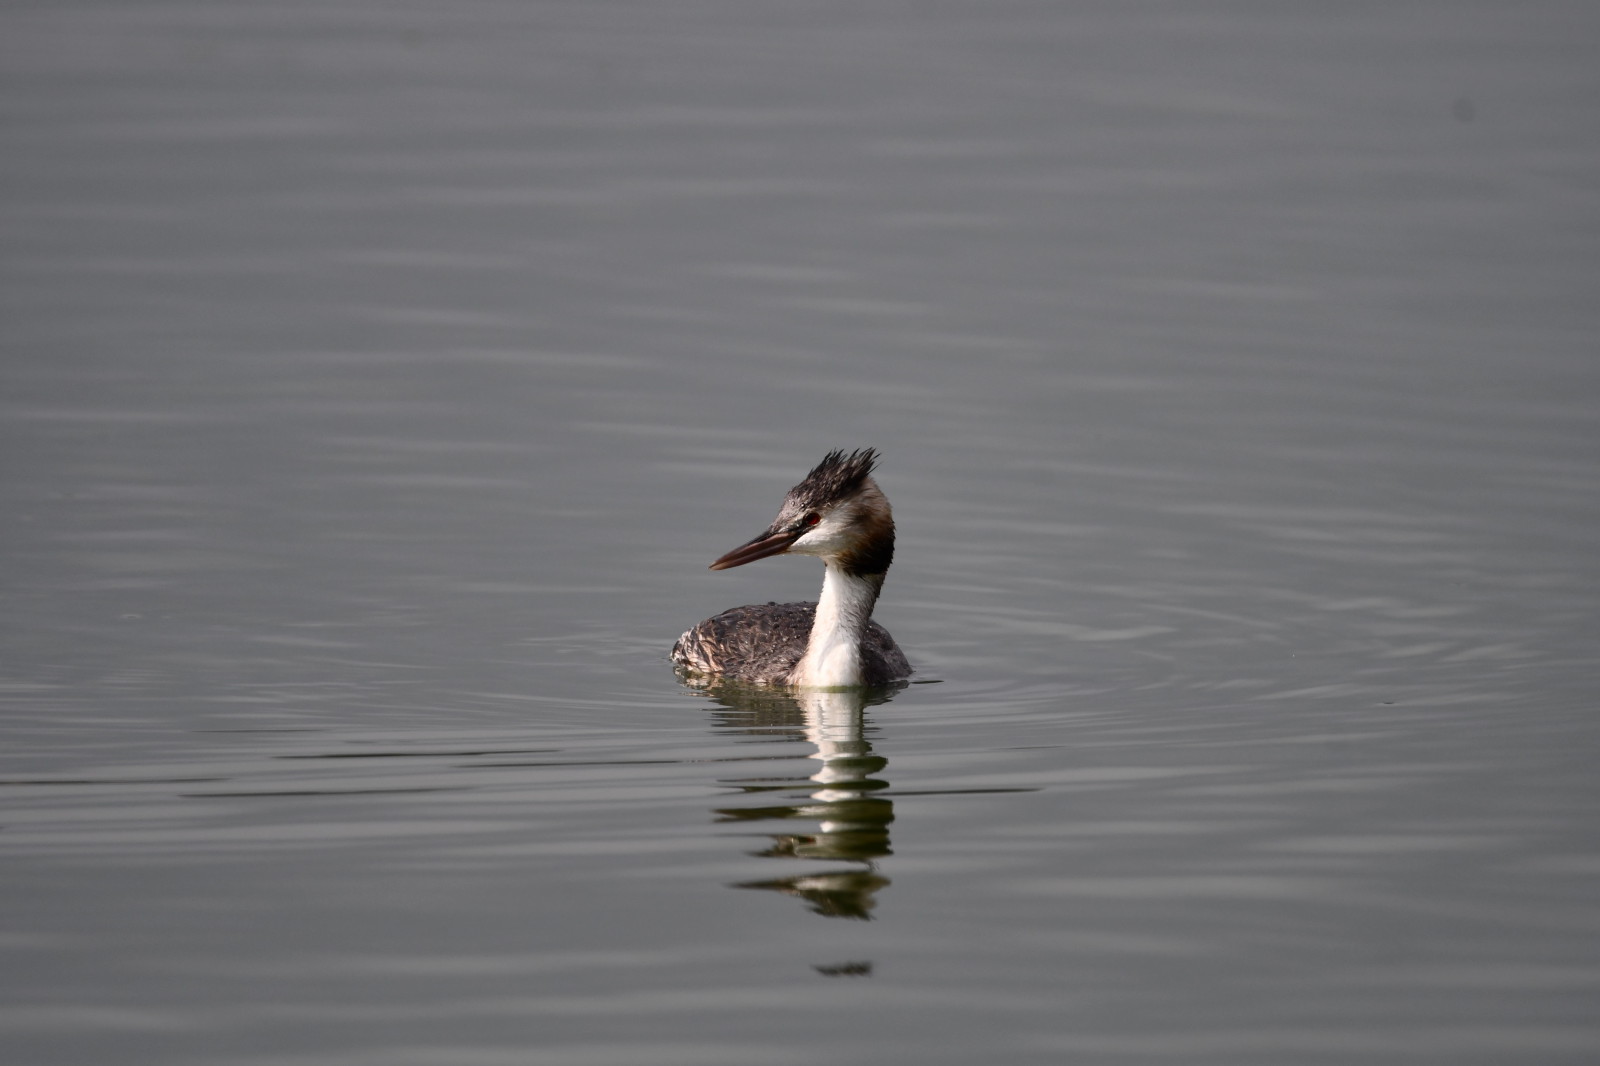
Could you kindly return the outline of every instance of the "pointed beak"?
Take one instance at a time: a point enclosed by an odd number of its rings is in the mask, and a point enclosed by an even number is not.
[[[800,536],[805,530],[781,530],[769,529],[746,543],[724,554],[710,565],[710,570],[721,570],[740,566],[764,558],[785,552]]]

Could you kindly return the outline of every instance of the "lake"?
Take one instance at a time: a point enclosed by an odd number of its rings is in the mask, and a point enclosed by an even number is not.
[[[65,2],[1,13],[0,546],[0,1044],[7,1062],[259,1066],[795,1066],[833,1059],[891,1064],[1591,1062],[1600,1051],[1600,346],[1600,9],[1582,3],[1377,5],[687,2]],[[899,548],[877,614],[917,667],[912,685],[873,694],[702,689],[677,678],[666,653],[682,629],[730,605],[815,598],[821,567],[802,558],[709,572],[706,565],[768,524],[786,490],[831,449],[874,446]]]

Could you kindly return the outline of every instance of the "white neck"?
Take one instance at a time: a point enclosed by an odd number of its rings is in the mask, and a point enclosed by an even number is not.
[[[864,683],[861,643],[883,581],[882,574],[864,576],[847,574],[825,558],[825,577],[806,651],[791,675],[791,684],[822,688],[858,686]]]

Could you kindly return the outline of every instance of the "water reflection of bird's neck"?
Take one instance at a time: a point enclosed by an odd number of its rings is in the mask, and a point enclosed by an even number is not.
[[[822,840],[835,833],[864,829],[862,822],[875,823],[879,832],[888,821],[891,808],[884,800],[873,804],[871,815],[857,803],[885,786],[871,777],[887,768],[887,759],[874,753],[864,734],[864,697],[860,690],[833,691],[808,689],[797,697],[805,716],[807,737],[817,750],[809,757],[823,764],[809,779],[823,787],[810,798],[819,806],[811,809],[822,817]]]
[[[890,881],[876,870],[875,860],[890,853],[888,825],[893,821],[893,802],[880,794],[888,783],[873,776],[887,767],[887,759],[873,753],[864,733],[865,692],[858,690],[805,690],[793,693],[793,703],[803,716],[805,735],[815,750],[807,756],[822,766],[807,778],[815,787],[804,800],[768,810],[767,817],[816,820],[816,832],[774,834],[774,846],[761,853],[764,857],[852,863],[850,868],[812,870],[781,878],[741,883],[736,887],[776,891],[806,899],[814,912],[827,917],[866,920],[877,905],[877,895]]]
[[[807,737],[818,749],[810,757],[823,763],[821,770],[810,776],[813,781],[830,786],[860,783],[866,775],[860,761],[872,752],[864,737],[864,700],[859,691],[805,690],[799,699],[805,716]],[[831,798],[818,794],[817,799]]]
[[[866,738],[865,706],[887,703],[892,693],[882,690],[806,690],[713,685],[709,696],[726,709],[718,714],[732,731],[770,736],[774,734],[809,744],[807,776],[733,781],[746,795],[768,800],[760,806],[725,806],[715,810],[720,822],[747,824],[775,822],[771,846],[750,854],[786,862],[805,860],[806,867],[777,878],[736,882],[731,887],[772,891],[805,899],[814,913],[828,917],[867,920],[877,904],[877,896],[891,881],[876,869],[876,860],[891,854],[889,826],[894,821],[894,806],[881,775],[889,760],[875,753]],[[815,868],[817,863],[849,863],[847,867]],[[795,824],[806,820],[817,825],[813,832]],[[788,793],[783,802],[770,802],[779,793]]]

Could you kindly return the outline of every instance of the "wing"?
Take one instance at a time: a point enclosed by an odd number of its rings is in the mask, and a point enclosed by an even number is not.
[[[783,684],[804,654],[817,607],[814,602],[755,605],[732,608],[702,622],[683,634],[672,649],[671,659],[690,672],[764,684]]]

